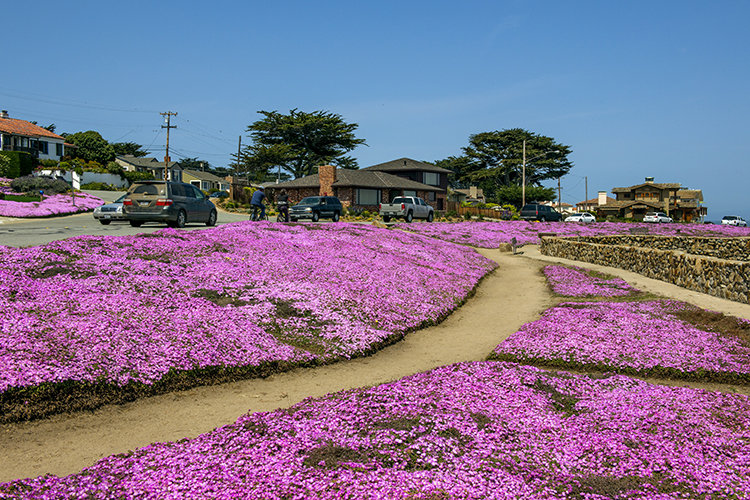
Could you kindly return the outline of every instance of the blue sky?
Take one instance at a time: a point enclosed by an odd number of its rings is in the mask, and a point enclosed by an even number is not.
[[[381,1],[177,2],[55,2],[35,1],[32,13],[22,2],[6,7],[3,17],[6,62],[0,84],[0,107],[16,118],[56,124],[58,133],[97,130],[110,142],[133,141],[148,147],[158,159],[164,156],[165,137],[160,112],[175,111],[170,139],[171,158],[196,157],[224,167],[260,110],[328,110],[359,126],[357,134],[368,143],[352,152],[362,167],[402,157],[433,161],[460,154],[472,133],[521,127],[571,146],[574,168],[562,180],[562,201],[572,203],[584,200],[587,177],[589,199],[599,191],[638,184],[647,176],[703,191],[710,220],[732,213],[750,218],[748,170],[750,147],[750,29],[750,1],[723,0],[718,2],[674,1]]]

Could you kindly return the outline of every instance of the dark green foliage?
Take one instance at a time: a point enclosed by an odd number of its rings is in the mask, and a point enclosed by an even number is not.
[[[493,197],[498,203],[512,205],[517,208],[521,207],[523,196],[522,186],[510,185],[500,187],[495,189]],[[537,201],[541,202],[554,200],[556,196],[554,188],[546,188],[539,186],[526,185],[526,202]]]
[[[130,155],[137,157],[144,157],[148,154],[146,151],[142,150],[142,146],[136,143],[132,142],[119,142],[111,144],[115,155],[119,156]]]
[[[4,176],[10,178],[15,178],[30,175],[35,167],[37,163],[36,159],[30,154],[26,152],[12,151],[0,151],[0,154],[8,160],[7,164],[4,168]],[[1,164],[0,168],[3,168]]]
[[[333,164],[342,168],[357,168],[356,161],[345,154],[366,142],[355,137],[354,132],[359,125],[346,123],[340,115],[323,111],[308,113],[293,109],[287,114],[282,114],[275,111],[260,111],[264,118],[255,122],[248,127],[253,143],[245,148],[235,166],[238,172],[245,173],[262,180],[274,167],[280,167],[297,178],[313,174],[318,165]]]
[[[26,176],[14,179],[11,183],[11,188],[17,192],[35,194],[42,190],[45,195],[60,194],[70,190],[70,186],[67,182],[60,180],[41,177]]]
[[[148,172],[143,172],[129,171],[123,173],[123,176],[131,183],[142,180],[150,180],[154,179],[153,175]]]
[[[115,150],[98,132],[90,130],[85,132],[79,132],[72,134],[66,136],[66,141],[75,145],[76,149],[72,149],[71,156],[89,161],[95,161],[103,165],[115,159]]]

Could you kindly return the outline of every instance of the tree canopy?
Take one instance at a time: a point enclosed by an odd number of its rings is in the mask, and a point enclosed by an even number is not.
[[[452,156],[435,163],[454,172],[448,177],[452,187],[480,186],[490,198],[499,199],[501,193],[505,201],[515,198],[515,190],[500,188],[519,187],[523,181],[523,145],[525,140],[526,146],[525,181],[527,186],[540,186],[542,181],[557,178],[567,174],[573,165],[567,157],[571,152],[571,147],[556,142],[553,138],[536,134],[520,128],[499,131],[483,132],[469,136],[469,146],[463,147],[463,156]],[[546,197],[547,193],[541,190],[538,194],[542,197]]]
[[[248,126],[247,130],[253,142],[244,148],[236,165],[238,172],[246,173],[254,178],[261,179],[280,166],[284,170],[296,178],[315,173],[316,167],[325,164],[332,164],[344,168],[357,168],[356,160],[346,154],[366,141],[355,137],[354,133],[358,126],[354,123],[346,123],[340,115],[324,111],[316,111],[308,113],[292,109],[287,115],[274,111],[258,111],[264,117]]]
[[[143,146],[139,144],[132,142],[118,142],[114,143],[111,143],[115,153],[115,155],[119,156],[130,155],[137,157],[143,157],[147,156],[148,152],[143,150]]]
[[[113,160],[115,156],[115,151],[112,145],[107,142],[98,132],[90,130],[85,132],[79,132],[65,136],[66,141],[75,145],[76,147],[72,152],[73,158],[80,158],[87,161],[95,161],[103,165]]]

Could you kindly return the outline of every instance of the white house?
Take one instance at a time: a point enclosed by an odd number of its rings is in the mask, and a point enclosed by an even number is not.
[[[66,145],[64,138],[46,129],[25,120],[10,118],[7,111],[3,110],[0,113],[0,151],[20,151],[29,153],[39,159],[49,159],[58,161],[66,154],[65,149],[73,145]]]

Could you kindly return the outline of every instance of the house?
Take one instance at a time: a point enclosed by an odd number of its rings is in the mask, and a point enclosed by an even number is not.
[[[547,201],[540,203],[553,208],[559,212],[565,214],[569,214],[574,212],[574,207],[570,204],[565,202],[559,203],[555,201]]]
[[[148,172],[156,179],[164,179],[165,162],[161,162],[154,158],[136,157],[132,155],[123,155],[115,157],[115,162],[122,167],[125,171],[132,172]],[[169,162],[169,180],[182,181],[182,168],[177,162]]]
[[[471,186],[467,189],[449,189],[448,196],[449,201],[460,203],[466,202],[469,203],[487,203],[482,189],[475,186]]]
[[[601,200],[603,192],[600,192],[600,200],[606,202],[597,204],[596,210],[599,215],[631,219],[641,219],[645,213],[654,211],[666,213],[676,221],[690,222],[705,216],[708,208],[702,206],[703,198],[702,191],[684,188],[678,183],[655,183],[653,177],[646,177],[644,183],[624,188],[613,188],[612,192],[616,197],[615,201]]]
[[[360,170],[340,169],[332,165],[319,166],[319,173],[280,183],[265,185],[271,197],[280,189],[286,189],[291,203],[295,203],[307,196],[324,195],[332,195],[338,197],[344,206],[368,209],[377,209],[378,204],[390,202],[395,196],[417,196],[422,198],[437,210],[445,210],[448,170],[426,163],[404,158],[372,166]]]
[[[191,170],[182,170],[182,178],[183,182],[189,183],[204,191],[218,190],[225,191],[229,191],[231,185],[226,180],[215,175],[207,172]]]
[[[604,198],[599,197],[591,199],[576,203],[576,212],[580,213],[583,212],[591,212],[595,211],[599,205],[611,204],[616,201],[616,199],[606,195],[606,192],[600,192],[604,194]]]
[[[66,150],[75,146],[66,143],[63,137],[33,123],[20,119],[10,118],[6,110],[1,110],[0,115],[0,151],[18,151],[30,153],[34,157],[41,160],[46,159],[59,161],[66,154]]]

